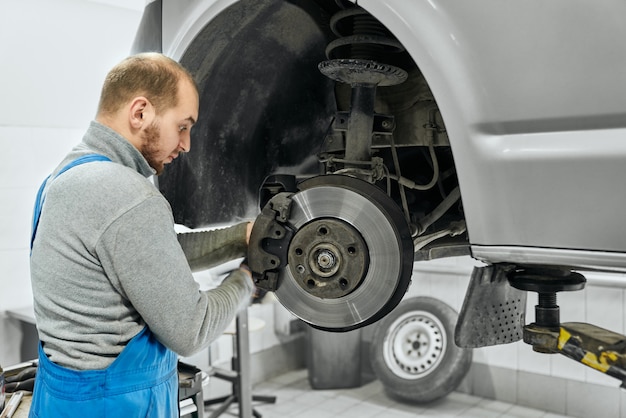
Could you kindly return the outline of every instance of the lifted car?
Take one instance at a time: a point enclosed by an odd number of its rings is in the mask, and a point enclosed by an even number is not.
[[[199,88],[201,117],[192,132],[193,152],[173,162],[157,183],[170,202],[177,222],[193,228],[257,216],[248,258],[259,287],[269,290],[295,315],[320,330],[347,331],[377,322],[397,307],[410,284],[413,262],[468,254],[486,265],[474,270],[456,329],[456,345],[467,348],[525,340],[540,352],[559,352],[624,381],[624,337],[590,325],[560,324],[556,292],[583,289],[585,271],[626,272],[626,227],[619,209],[626,206],[626,48],[625,2],[614,0],[597,2],[476,0],[471,2],[384,0],[196,0],[184,1],[157,0],[147,4],[133,51],[160,51],[182,63],[194,75]],[[524,324],[527,291],[539,293],[535,324]]]

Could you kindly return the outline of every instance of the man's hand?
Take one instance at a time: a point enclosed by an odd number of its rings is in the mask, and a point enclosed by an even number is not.
[[[254,222],[252,221],[250,222],[248,222],[246,232],[246,244],[248,244],[249,245],[251,233],[254,225]]]
[[[245,260],[240,264],[239,269],[243,271],[251,278],[252,278],[252,274],[250,269],[248,265],[246,264],[246,260]]]

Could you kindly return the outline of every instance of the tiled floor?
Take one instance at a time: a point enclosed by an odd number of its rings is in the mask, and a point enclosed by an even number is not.
[[[382,385],[377,379],[361,387],[353,389],[325,390],[312,390],[309,384],[306,370],[299,370],[284,374],[255,386],[253,393],[258,394],[272,394],[277,396],[277,402],[273,404],[254,403],[254,408],[265,418],[327,418],[331,417],[348,418],[393,418],[428,417],[445,418],[449,417],[490,418],[500,417],[523,418],[561,418],[565,416],[468,395],[463,393],[453,392],[445,398],[431,404],[415,406],[396,402],[385,395]],[[223,415],[224,417],[238,416],[236,405]],[[205,416],[208,416],[211,410],[207,408]]]

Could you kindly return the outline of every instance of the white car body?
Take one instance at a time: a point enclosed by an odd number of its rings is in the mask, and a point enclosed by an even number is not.
[[[504,2],[483,0],[470,2],[385,0],[362,0],[357,3],[382,22],[405,47],[424,75],[445,119],[458,174],[472,256],[487,262],[566,265],[577,268],[626,271],[626,223],[622,222],[620,211],[626,204],[626,114],[626,50],[622,42],[626,37],[626,3],[615,0],[595,2],[560,0],[547,3],[542,1]],[[163,1],[163,53],[177,59],[181,57],[189,44],[203,28],[235,2],[231,0]]]
[[[626,227],[620,212],[626,205],[626,2],[617,0],[575,1],[313,0],[156,0],[148,3],[133,48],[135,52],[157,50],[182,63],[196,78],[200,99],[200,117],[192,132],[193,151],[172,163],[157,184],[171,204],[176,222],[194,228],[258,215],[247,254],[258,288],[272,291],[288,311],[317,329],[346,332],[381,320],[375,335],[386,351],[373,356],[380,378],[402,398],[421,402],[442,397],[460,382],[471,363],[467,349],[514,342],[522,339],[539,352],[560,353],[624,381],[622,336],[586,323],[560,323],[556,293],[583,289],[588,274],[597,282],[623,287],[626,269]],[[468,254],[479,262],[471,275],[458,320],[418,298],[394,310],[410,286],[413,263]],[[408,378],[396,370],[418,370],[424,365],[403,351],[408,336],[424,336],[411,320],[394,322],[395,315],[420,318],[426,311],[448,324],[428,329],[448,342],[440,368]],[[534,323],[526,325],[526,295],[528,291],[539,293]]]

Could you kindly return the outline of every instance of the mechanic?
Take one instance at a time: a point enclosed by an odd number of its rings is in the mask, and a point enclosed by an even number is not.
[[[105,79],[96,116],[80,143],[70,152],[44,183],[35,210],[31,248],[31,273],[36,321],[40,340],[38,368],[30,416],[139,416],[178,417],[178,394],[177,355],[188,356],[205,347],[220,335],[239,310],[249,304],[254,288],[249,269],[244,264],[229,274],[216,289],[201,292],[191,272],[245,256],[252,223],[244,222],[218,230],[176,235],[171,207],[148,177],[162,172],[165,165],[190,149],[190,130],[198,117],[199,97],[192,76],[176,62],[160,54],[148,53],[129,57],[113,68]]]

